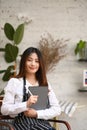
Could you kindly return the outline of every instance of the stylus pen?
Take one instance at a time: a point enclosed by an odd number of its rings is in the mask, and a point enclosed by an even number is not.
[[[28,89],[29,94],[32,95],[33,95],[31,91]]]

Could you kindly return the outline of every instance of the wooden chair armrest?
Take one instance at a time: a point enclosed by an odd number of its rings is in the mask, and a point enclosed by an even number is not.
[[[1,115],[0,113],[0,120],[3,120],[8,119],[6,120],[11,119],[15,119],[13,118],[8,115]]]
[[[67,121],[63,120],[59,120],[55,119],[57,120],[53,119],[49,119],[48,121],[50,122],[63,123],[67,128],[67,130],[71,130],[71,126],[70,125]]]
[[[11,123],[3,121],[0,121],[0,125],[1,127],[5,126],[6,127],[10,129],[8,130],[15,130],[13,125]]]
[[[51,122],[62,123],[66,125],[67,129],[67,130],[71,130],[70,124],[66,121],[62,120],[58,120],[50,119],[47,121]],[[14,130],[14,126],[8,122],[2,121],[0,121],[0,126],[5,126],[9,128],[9,130]]]
[[[67,121],[63,120],[55,119],[50,119],[47,121],[51,122],[55,123],[53,122],[58,123],[63,123],[67,128],[67,130],[71,130],[71,126],[70,125]],[[8,122],[4,121],[0,121],[0,126],[6,126],[10,128],[10,130],[14,130],[14,128],[12,124]],[[0,120],[4,120],[7,119],[5,120],[11,119],[15,119],[9,116],[4,115],[0,115]]]

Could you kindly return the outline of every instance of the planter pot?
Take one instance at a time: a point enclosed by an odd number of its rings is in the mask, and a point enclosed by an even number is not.
[[[87,48],[82,48],[84,49],[80,49],[78,54],[77,55],[77,59],[80,61],[87,61]]]

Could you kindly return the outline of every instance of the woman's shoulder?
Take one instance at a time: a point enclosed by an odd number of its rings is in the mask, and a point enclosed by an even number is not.
[[[16,87],[18,83],[19,84],[23,83],[23,79],[21,78],[10,78],[10,79],[7,84],[7,86],[10,85],[14,85],[15,86],[16,84]]]
[[[8,82],[6,86],[6,88],[14,88],[21,85],[22,83],[23,85],[23,79],[21,78],[11,78]]]
[[[20,82],[24,80],[21,78],[9,78],[11,79],[7,82]]]

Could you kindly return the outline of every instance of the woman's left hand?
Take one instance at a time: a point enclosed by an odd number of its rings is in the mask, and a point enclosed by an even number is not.
[[[29,108],[28,110],[24,112],[24,115],[28,117],[35,117],[36,118],[37,117],[37,113],[35,109]]]

